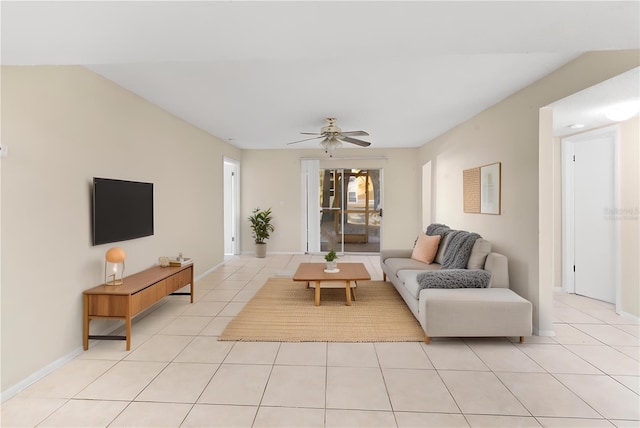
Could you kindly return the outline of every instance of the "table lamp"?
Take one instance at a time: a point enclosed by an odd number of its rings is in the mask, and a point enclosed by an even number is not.
[[[108,250],[105,255],[105,285],[119,285],[123,284],[125,264],[124,263],[126,255],[124,250],[119,247],[113,247]]]

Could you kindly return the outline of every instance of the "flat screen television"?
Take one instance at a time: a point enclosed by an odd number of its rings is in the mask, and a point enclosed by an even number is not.
[[[92,229],[93,245],[129,240],[154,234],[153,183],[137,182],[93,177],[92,206]]]

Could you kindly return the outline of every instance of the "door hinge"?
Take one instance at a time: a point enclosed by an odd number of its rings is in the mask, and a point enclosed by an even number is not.
[[[235,242],[235,237],[231,237],[231,241],[234,242]]]
[[[383,210],[381,207],[379,210],[379,216],[382,217],[383,215]]]
[[[576,269],[575,265],[573,265],[573,271],[575,274]]]
[[[572,157],[573,162],[575,162],[576,161],[575,156],[574,154]]]

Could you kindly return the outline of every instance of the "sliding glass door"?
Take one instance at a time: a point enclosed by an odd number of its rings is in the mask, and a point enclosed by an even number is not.
[[[381,178],[380,170],[360,169],[320,169],[318,178],[319,190],[318,194],[320,211],[320,251],[324,252],[332,250],[339,252],[380,252],[381,202],[380,198]]]

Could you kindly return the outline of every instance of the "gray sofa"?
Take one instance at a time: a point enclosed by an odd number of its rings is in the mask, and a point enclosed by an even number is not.
[[[508,260],[504,255],[492,252],[490,242],[481,238],[475,241],[468,260],[467,269],[483,269],[492,273],[488,288],[422,288],[418,282],[418,275],[425,270],[439,270],[448,241],[446,236],[440,243],[433,263],[428,264],[412,259],[412,249],[400,250],[383,250],[380,254],[384,280],[391,281],[425,331],[425,343],[429,343],[431,337],[472,337],[495,336],[516,336],[522,342],[525,336],[530,336],[532,331],[532,307],[531,303],[509,289]]]

